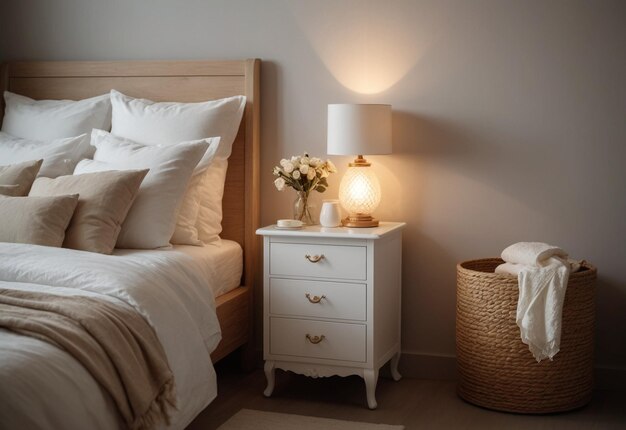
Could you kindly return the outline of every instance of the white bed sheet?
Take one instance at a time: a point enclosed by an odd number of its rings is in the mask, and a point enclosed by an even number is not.
[[[175,377],[178,409],[173,418],[170,428],[182,429],[217,395],[216,377],[209,357],[221,338],[212,291],[207,285],[207,274],[211,272],[190,252],[176,248],[150,251],[129,250],[110,256],[73,250],[32,245],[0,243],[0,287],[44,291],[62,294],[83,294],[120,299],[132,306],[150,322],[162,344]],[[0,329],[0,428],[77,429],[119,429],[119,417],[111,399],[81,365],[70,355],[48,343]]]
[[[185,254],[196,260],[203,269],[206,282],[213,292],[214,298],[231,291],[240,286],[243,267],[243,251],[241,247],[237,242],[229,240],[222,239],[218,241],[203,246],[174,245],[172,249]],[[124,254],[129,250],[115,250],[115,254]]]

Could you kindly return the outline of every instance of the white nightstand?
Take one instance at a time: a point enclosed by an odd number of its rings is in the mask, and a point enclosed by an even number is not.
[[[372,409],[376,408],[375,391],[379,369],[391,359],[391,374],[396,381],[402,377],[397,370],[400,352],[401,278],[402,223],[381,223],[377,228],[328,228],[313,226],[297,230],[285,230],[270,226],[257,230],[257,234],[264,236],[264,348],[265,370],[268,383],[264,394],[270,397],[274,388],[274,373],[277,368],[315,377],[359,375],[365,380],[368,406]]]

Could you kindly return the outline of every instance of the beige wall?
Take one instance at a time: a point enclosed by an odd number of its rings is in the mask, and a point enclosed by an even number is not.
[[[394,105],[394,155],[372,157],[383,184],[384,197],[378,216],[384,220],[406,220],[403,283],[403,349],[409,353],[454,355],[455,263],[465,259],[497,255],[507,245],[518,240],[539,240],[561,245],[574,257],[587,259],[599,267],[597,364],[626,368],[626,78],[626,1],[469,1],[294,1],[282,0],[167,1],[23,0],[3,3],[8,10],[1,17],[0,59],[84,60],[262,58],[262,146],[262,216],[264,224],[289,215],[292,193],[278,193],[272,186],[271,167],[282,157],[307,150],[316,155],[325,155],[326,104],[334,102],[380,102]],[[335,175],[326,196],[335,197],[340,175]],[[349,159],[336,156],[337,165],[343,166]]]

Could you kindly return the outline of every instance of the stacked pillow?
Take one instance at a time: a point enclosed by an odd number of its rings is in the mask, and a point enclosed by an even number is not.
[[[43,160],[36,160],[5,166],[0,166],[0,195],[17,196],[26,196],[28,193],[41,167]]]
[[[129,170],[127,171],[109,171],[79,175],[60,176],[54,179],[50,178],[38,178],[34,183],[29,195],[45,197],[74,194],[79,196],[77,205],[70,222],[65,232],[63,247],[107,254],[111,254],[116,244],[122,225],[136,197],[142,182],[149,170]]]
[[[2,123],[2,131],[8,134],[31,140],[46,141],[85,134],[89,134],[93,128],[109,129],[111,125],[111,102],[108,94],[77,101],[65,100],[36,100],[6,91],[4,95],[5,103],[5,111]]]
[[[12,136],[4,132],[0,132],[0,160],[8,164],[19,163],[39,159],[44,159],[39,172],[39,176],[53,177],[72,174],[77,163],[84,158],[89,158],[93,156],[94,150],[89,141],[89,135],[83,134],[75,137],[44,140],[34,140]]]
[[[210,139],[160,146],[147,146],[125,139],[119,138],[101,130],[93,130],[92,135],[92,143],[96,148],[93,160],[82,160],[76,168],[75,174],[111,170],[150,169],[140,188],[138,196],[125,221],[116,245],[121,248],[155,248],[168,246],[177,226],[177,217],[185,196],[188,185],[196,167],[204,156],[211,145],[217,146],[217,142]]]
[[[25,196],[34,191],[31,187],[36,176],[48,178],[65,177],[72,174],[76,165],[81,159],[91,157],[95,150],[90,146],[89,134],[93,127],[110,128],[111,106],[108,94],[80,101],[60,100],[44,100],[38,101],[5,91],[5,109],[0,136],[0,159],[5,163],[18,163],[0,168],[0,194],[15,196]],[[62,246],[66,237],[66,231],[79,203],[79,194],[69,189],[50,196],[37,195],[30,197],[0,197],[0,241],[26,243],[50,246]]]
[[[217,240],[221,231],[222,209],[222,200],[227,168],[227,160],[231,153],[233,143],[236,137],[245,107],[246,100],[245,96],[237,96],[211,101],[196,103],[179,103],[163,102],[159,103],[148,100],[129,97],[113,89],[111,93],[112,113],[112,134],[146,145],[166,145],[175,142],[203,139],[213,136],[220,136],[219,147],[213,161],[199,182],[200,207],[195,224],[198,240],[206,243]]]
[[[131,98],[112,89],[111,94],[75,102],[66,100],[34,100],[5,91],[6,110],[0,137],[0,159],[16,164],[0,167],[0,195],[25,196],[30,191],[29,197],[0,197],[0,218],[11,216],[12,235],[0,232],[0,241],[14,241],[65,247],[109,254],[114,247],[151,249],[176,244],[197,245],[219,239],[222,213],[221,207],[227,164],[245,107],[245,97],[241,96],[201,103],[156,103],[148,100]],[[40,227],[29,229],[42,235],[28,235],[26,225],[41,225],[48,216],[51,220],[46,231]],[[104,131],[112,126],[112,133]]]
[[[108,129],[111,124],[111,107],[110,98],[107,94],[79,101],[63,100],[36,100],[6,91],[4,93],[5,109],[0,136],[0,159],[7,164],[43,158],[44,162],[39,172],[39,176],[54,177],[71,174],[76,164],[83,158],[89,158],[94,154],[89,142],[89,134],[94,127]]]
[[[0,197],[0,242],[24,243],[47,246],[61,247],[65,236],[65,231],[71,219],[78,202],[78,194],[49,197]]]

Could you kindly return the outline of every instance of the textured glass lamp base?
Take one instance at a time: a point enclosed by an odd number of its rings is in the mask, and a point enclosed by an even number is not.
[[[375,219],[370,215],[364,214],[357,214],[355,215],[350,215],[342,220],[342,225],[345,227],[363,228],[374,227],[379,227],[379,220]]]

